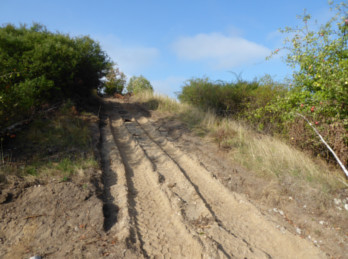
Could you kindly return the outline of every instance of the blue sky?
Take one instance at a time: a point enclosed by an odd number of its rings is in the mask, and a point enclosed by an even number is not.
[[[265,58],[271,51],[281,47],[283,35],[278,32],[279,28],[298,25],[296,15],[303,13],[304,9],[320,22],[326,20],[330,15],[327,0],[238,0],[199,0],[152,1],[128,0],[121,1],[101,0],[97,1],[83,0],[44,0],[0,0],[0,25],[11,23],[17,25],[24,23],[29,25],[33,22],[43,23],[50,31],[57,31],[75,36],[88,35],[97,40],[112,59],[128,77],[135,75],[142,75],[149,79],[157,92],[174,97],[187,79],[206,76],[214,80],[223,80],[230,81],[235,79],[233,73],[241,75],[243,79],[250,80],[269,74],[279,81],[291,76],[291,71],[279,57],[266,62]]]

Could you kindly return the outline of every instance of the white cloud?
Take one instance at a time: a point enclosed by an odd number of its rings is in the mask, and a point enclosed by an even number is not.
[[[242,65],[249,64],[263,59],[270,54],[270,50],[264,46],[247,40],[239,36],[228,36],[218,33],[213,33],[209,34],[199,34],[192,37],[183,37],[177,40],[172,46],[178,57],[184,60],[195,61],[207,61],[214,69],[227,69]]]
[[[140,74],[147,68],[155,63],[158,58],[160,54],[159,49],[152,47],[148,47],[136,45],[127,45],[122,42],[116,37],[112,35],[105,36],[97,36],[95,37],[100,43],[103,49],[120,68],[120,70],[126,74],[129,77],[136,74]]]

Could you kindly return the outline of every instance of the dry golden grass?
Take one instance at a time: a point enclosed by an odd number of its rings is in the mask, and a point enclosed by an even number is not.
[[[155,94],[151,91],[143,91],[132,97],[134,101],[136,101],[144,103],[147,108],[170,112],[180,112],[184,111],[187,105],[183,105],[174,99],[168,97],[163,95]]]
[[[279,178],[289,176],[303,180],[310,183],[322,185],[324,191],[329,191],[343,187],[342,182],[346,181],[339,169],[332,169],[323,161],[314,158],[290,146],[285,142],[274,137],[259,134],[241,123],[232,119],[217,117],[213,111],[204,112],[196,108],[186,104],[182,104],[171,98],[147,92],[135,96],[137,101],[147,104],[152,104],[153,107],[147,107],[164,112],[170,112],[185,123],[199,135],[203,135],[214,139],[221,147],[229,150],[231,159],[261,176]]]

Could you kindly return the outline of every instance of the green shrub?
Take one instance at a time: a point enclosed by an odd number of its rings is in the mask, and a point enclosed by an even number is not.
[[[136,94],[143,91],[153,91],[153,88],[151,84],[145,77],[141,76],[134,76],[132,77],[131,77],[127,87],[127,91],[130,93],[132,93]]]
[[[264,78],[250,82],[245,81],[240,79],[235,82],[231,82],[229,83],[221,81],[212,82],[207,78],[202,78],[192,79],[187,81],[178,97],[181,102],[188,103],[206,110],[214,110],[217,114],[224,115],[232,115],[241,118],[247,118],[250,112],[258,108],[263,107],[271,101],[274,97],[284,95],[286,89],[281,85],[275,82],[273,82],[269,76],[265,76]]]
[[[295,69],[293,76],[292,88],[290,93],[286,96],[287,101],[282,100],[274,106],[280,106],[284,114],[290,112],[309,112],[335,120],[346,120],[348,116],[348,50],[347,46],[348,34],[348,20],[346,16],[348,5],[347,3],[342,3],[336,6],[337,14],[330,21],[316,29],[309,29],[313,27],[309,25],[311,17],[308,13],[298,17],[303,21],[303,28],[286,28],[280,32],[292,35],[285,40],[285,44],[284,48],[288,51],[285,62],[291,67]],[[309,110],[314,106],[320,108],[313,111]],[[273,54],[280,53],[278,48]],[[345,124],[348,124],[347,120]]]
[[[126,77],[124,73],[119,70],[119,68],[111,68],[107,74],[106,76],[105,87],[105,93],[109,95],[115,94],[116,93],[120,94],[123,92],[126,82]]]
[[[0,123],[1,127],[5,127],[19,120],[29,116],[42,104],[69,98],[84,97],[88,97],[93,89],[102,87],[102,79],[110,68],[112,64],[107,56],[101,49],[98,43],[87,37],[81,37],[71,38],[70,36],[57,33],[51,33],[42,25],[35,24],[28,28],[25,26],[16,27],[12,25],[7,25],[0,28]]]
[[[347,3],[342,2],[335,7],[337,13],[325,24],[317,28],[310,23],[312,17],[306,13],[299,17],[303,23],[303,27],[290,28],[288,27],[280,31],[291,35],[285,41],[284,49],[288,50],[285,62],[294,69],[293,78],[290,90],[284,98],[273,99],[268,105],[257,110],[250,116],[255,123],[267,128],[274,133],[280,133],[285,137],[290,137],[289,141],[299,147],[310,151],[315,155],[323,156],[328,160],[334,160],[330,153],[313,131],[297,114],[305,115],[318,129],[321,134],[338,155],[343,162],[348,166],[348,136],[347,132],[348,126],[348,50],[347,46],[348,34]],[[280,53],[279,48],[273,54]]]

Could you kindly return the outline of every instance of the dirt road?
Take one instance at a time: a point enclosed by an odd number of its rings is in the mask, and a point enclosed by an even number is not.
[[[101,150],[103,165],[105,199],[104,204],[104,229],[121,240],[125,241],[129,247],[138,247],[138,255],[153,258],[325,258],[324,254],[309,242],[286,231],[278,229],[276,225],[264,217],[259,211],[243,197],[227,189],[197,160],[177,147],[162,134],[148,119],[149,113],[136,104],[126,103],[112,99],[107,99],[103,119]]]
[[[95,155],[101,162],[101,167],[80,169],[69,181],[47,176],[35,179],[31,182],[15,178],[12,184],[0,190],[0,258],[29,258],[35,255],[39,255],[44,258],[211,258],[325,258],[329,249],[320,250],[311,240],[302,235],[289,232],[293,226],[282,226],[286,222],[277,220],[273,215],[260,208],[258,203],[251,203],[242,191],[244,180],[237,180],[243,175],[243,171],[236,167],[231,168],[228,162],[219,154],[214,154],[215,146],[193,136],[175,120],[160,119],[136,103],[113,99],[104,99],[104,107],[100,113],[99,127],[97,118],[91,123],[92,139]],[[339,255],[336,258],[344,258],[345,251],[344,238],[340,243],[330,236],[330,242],[326,239],[327,246],[333,247],[332,251]],[[253,188],[257,188],[257,181],[253,181]],[[330,244],[339,243],[336,247]]]

